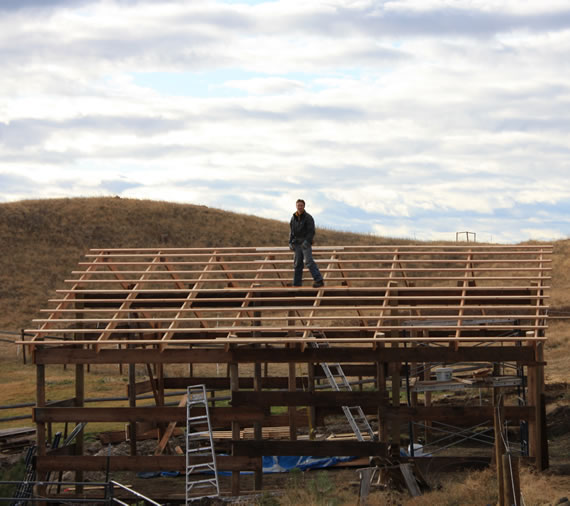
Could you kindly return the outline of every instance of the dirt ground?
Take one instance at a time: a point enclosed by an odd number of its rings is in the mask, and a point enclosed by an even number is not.
[[[242,474],[240,481],[243,493],[240,498],[230,498],[231,478],[228,474],[220,476],[220,486],[225,500],[203,500],[195,504],[286,505],[354,505],[358,500],[360,485],[357,470],[363,466],[263,475],[263,492],[253,493],[253,475]],[[563,497],[570,497],[570,407],[568,403],[569,391],[566,383],[547,384],[548,428],[550,468],[540,474],[527,467],[521,468],[521,487],[526,506],[563,504]],[[406,490],[388,489],[372,486],[367,505],[416,505],[451,504],[463,505],[496,504],[497,487],[493,468],[463,472],[444,472],[434,467],[422,471],[432,490],[417,498],[411,498]],[[110,478],[130,486],[151,498],[160,500],[167,490],[173,504],[181,502],[184,496],[184,476],[147,478],[127,473],[114,473]],[[86,450],[91,455],[126,455],[130,452],[128,443],[113,445],[110,450],[98,441],[88,443]],[[22,454],[0,454],[0,471],[14,465]],[[471,444],[461,446],[461,452],[490,455],[489,448]],[[150,440],[139,443],[138,449],[141,454],[152,454],[157,442]],[[341,418],[326,426],[329,431],[344,432],[346,423]],[[86,481],[105,481],[105,473],[85,473]],[[66,473],[62,480],[73,480],[73,474]],[[176,443],[184,445],[182,437]]]

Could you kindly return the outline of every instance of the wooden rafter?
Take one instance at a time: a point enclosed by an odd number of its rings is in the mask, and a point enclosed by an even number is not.
[[[391,246],[346,246],[314,248],[313,254],[327,282],[324,289],[285,286],[292,277],[292,254],[287,248],[222,248],[92,249],[83,265],[50,302],[55,308],[42,310],[46,317],[35,320],[34,339],[55,346],[72,337],[96,345],[96,349],[120,342],[158,344],[161,351],[171,346],[198,343],[294,343],[299,337],[302,348],[317,334],[330,342],[369,343],[382,333],[387,342],[418,341],[450,342],[455,349],[460,342],[500,342],[529,331],[533,339],[542,340],[545,334],[552,246],[445,246],[441,247]],[[139,339],[128,338],[135,328]]]
[[[104,331],[99,335],[95,348],[99,352],[101,343],[109,338],[118,323],[117,320],[119,317],[117,312],[108,323]],[[137,296],[136,290],[138,285],[135,284],[132,291],[128,293],[124,301],[121,305],[120,309],[129,309]],[[160,256],[156,256],[141,276],[141,279],[146,279],[157,266],[159,261]]]
[[[165,343],[173,337],[175,329],[177,329],[182,321],[180,320],[181,310],[189,309],[199,292],[202,280],[213,267],[216,256],[215,250],[210,260],[204,268],[200,278],[189,291],[185,301],[175,317],[170,324],[167,331],[161,339],[160,347],[160,351],[165,350]],[[199,313],[194,312],[199,319],[202,326],[206,328],[209,326],[200,318]]]

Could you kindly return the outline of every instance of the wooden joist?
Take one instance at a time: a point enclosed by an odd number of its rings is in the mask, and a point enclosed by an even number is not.
[[[118,343],[135,332],[138,338],[133,344],[155,341],[160,336],[160,350],[176,344],[216,344],[220,338],[238,337],[235,343],[276,342],[292,343],[296,332],[303,340],[316,334],[339,338],[343,332],[356,343],[367,344],[367,339],[381,332],[399,342],[415,342],[408,332],[412,315],[415,335],[457,344],[465,340],[493,341],[505,334],[505,326],[513,333],[531,333],[535,340],[544,336],[552,246],[547,244],[503,246],[490,245],[394,246],[331,246],[315,248],[314,255],[326,278],[326,286],[319,290],[284,286],[292,271],[292,253],[282,248],[150,248],[92,249],[75,273],[78,277],[66,280],[68,287],[57,291],[63,295],[38,323],[32,343],[42,341],[57,346],[57,338],[74,338],[79,344],[94,340],[97,351]],[[297,325],[288,325],[292,310],[298,317]],[[475,316],[485,316],[490,322],[475,322]]]
[[[162,455],[160,456],[113,456],[109,457],[103,456],[38,456],[36,462],[36,468],[39,473],[46,471],[71,471],[75,470],[90,471],[141,471],[174,471],[185,472],[185,456],[171,455]],[[262,465],[260,458],[224,456],[216,456],[216,462],[218,469],[222,471],[245,470],[256,470]],[[190,462],[195,463],[204,462],[205,458],[195,457]]]
[[[326,361],[351,363],[375,361],[384,362],[439,362],[452,363],[468,361],[486,362],[507,361],[515,361],[525,364],[537,364],[534,350],[527,346],[505,345],[501,346],[475,347],[471,346],[460,346],[457,350],[435,346],[420,346],[404,348],[385,348],[377,349],[339,346],[317,350],[308,347],[304,352],[294,348],[239,348],[228,351],[222,348],[216,349],[167,349],[160,353],[153,349],[104,349],[97,353],[91,349],[69,347],[37,348],[35,356],[35,364],[73,364],[160,363],[164,364],[191,363],[228,363],[233,360],[245,363],[267,362],[280,363],[294,362],[305,363]]]

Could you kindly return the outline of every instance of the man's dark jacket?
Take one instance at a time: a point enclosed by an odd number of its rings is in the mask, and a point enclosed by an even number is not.
[[[314,220],[310,214],[305,211],[299,216],[295,211],[290,221],[290,237],[289,244],[301,244],[305,241],[312,245],[315,232],[315,225]]]

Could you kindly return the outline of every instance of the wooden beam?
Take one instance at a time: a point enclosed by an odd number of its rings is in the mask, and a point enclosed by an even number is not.
[[[174,421],[181,423],[186,423],[186,408],[172,407],[145,407],[129,408],[125,407],[107,408],[38,408],[34,408],[34,416],[37,423],[57,422],[147,422],[168,423]],[[246,424],[253,421],[264,421],[264,415],[262,410],[253,408],[220,408],[210,408],[210,416],[213,424],[216,425],[236,421]],[[196,413],[200,412],[199,408],[195,408]]]
[[[376,392],[370,391],[320,391],[316,392],[304,391],[266,391],[262,392],[246,391],[234,392],[232,396],[232,406],[251,406],[259,408],[264,408],[272,406],[312,406],[319,407],[338,406],[340,410],[340,406],[378,406],[378,396]]]
[[[502,346],[482,347],[460,346],[457,351],[443,347],[429,346],[409,348],[387,348],[377,349],[336,346],[320,349],[308,348],[303,352],[297,349],[255,348],[240,348],[230,351],[219,349],[168,349],[159,354],[153,349],[104,349],[97,353],[93,350],[68,347],[36,349],[34,360],[36,364],[92,363],[96,364],[137,363],[226,363],[234,361],[242,363],[269,362],[269,363],[306,362],[356,363],[376,361],[387,362],[401,361],[438,362],[452,363],[469,361],[478,362],[496,362],[514,361],[527,365],[537,365],[533,346]]]
[[[365,441],[365,442],[345,440],[339,441],[320,441],[308,440],[286,441],[273,441],[269,440],[259,441],[232,441],[232,446],[235,456],[242,456],[253,457],[266,455],[287,456],[385,456],[387,448],[385,443]]]
[[[489,421],[489,426],[492,426],[494,413],[492,407],[488,406],[478,407],[454,406],[435,406],[418,406],[414,407],[402,406],[397,407],[389,406],[382,406],[380,409],[381,413],[386,420],[400,419],[400,423],[411,421],[435,420],[447,423],[463,426],[468,425],[474,425],[482,422]],[[505,418],[511,421],[530,420],[534,416],[535,408],[530,406],[505,406],[503,409],[505,414]],[[318,407],[318,417],[322,417],[341,413],[340,407]],[[365,414],[373,415],[377,412],[375,407],[371,406],[362,407]]]
[[[168,470],[184,472],[185,468],[185,456],[177,456],[163,455],[161,456],[112,456],[108,458],[104,456],[45,456],[37,458],[37,468],[39,472],[76,470],[91,471],[106,471],[108,462],[110,471],[161,471]],[[224,456],[215,456],[218,469],[224,471],[256,470],[259,466],[259,460],[255,458]],[[195,458],[191,461],[198,463],[205,459]]]

